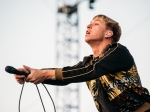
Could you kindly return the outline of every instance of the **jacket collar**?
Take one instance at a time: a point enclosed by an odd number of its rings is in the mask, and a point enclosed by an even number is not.
[[[93,59],[98,58],[99,58],[103,57],[106,52],[110,50],[109,49],[113,46],[116,46],[117,42],[114,42],[109,44],[103,49],[105,50],[103,50],[101,55],[97,57],[95,57],[92,55],[89,56]]]
[[[117,42],[113,42],[113,43],[108,44],[105,48],[102,53],[103,54],[108,51],[111,47],[117,44]]]

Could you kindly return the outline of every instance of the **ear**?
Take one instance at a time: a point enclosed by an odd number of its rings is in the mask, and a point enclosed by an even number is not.
[[[105,34],[105,38],[107,39],[113,36],[113,31],[109,30],[107,30]]]

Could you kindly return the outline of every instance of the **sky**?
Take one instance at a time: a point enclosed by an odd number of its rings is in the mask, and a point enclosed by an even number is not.
[[[5,72],[5,67],[8,65],[14,66],[15,68],[19,68],[23,65],[27,65],[33,68],[51,68],[56,67],[55,61],[56,57],[55,46],[55,37],[57,32],[56,27],[57,10],[57,5],[56,0],[28,0],[24,1],[16,0],[0,0],[0,76],[1,74],[0,83],[0,112],[18,112],[18,107],[19,97],[22,85],[19,85],[15,80],[13,75]],[[79,33],[80,49],[79,60],[82,60],[84,56],[92,54],[91,48],[84,42],[84,37],[86,29],[87,24],[89,24],[93,17],[98,14],[103,14],[117,21],[120,25],[122,30],[122,34],[121,38],[119,42],[127,47],[131,53],[135,60],[142,83],[143,86],[150,90],[149,82],[150,64],[150,43],[150,33],[149,29],[150,23],[150,6],[149,8],[150,0],[97,0],[94,5],[94,9],[90,10],[88,7],[88,3],[89,2],[85,1],[79,4]],[[21,112],[42,112],[43,110],[36,88],[32,83],[26,83],[24,89],[21,101]],[[97,111],[93,102],[92,97],[85,83],[81,83],[80,86],[81,89],[80,98],[81,103],[80,108],[81,112],[95,112]],[[53,112],[53,107],[52,103],[44,89],[42,85],[38,85],[40,89],[46,109],[46,111],[50,111]],[[50,85],[46,85],[55,102],[55,87]]]

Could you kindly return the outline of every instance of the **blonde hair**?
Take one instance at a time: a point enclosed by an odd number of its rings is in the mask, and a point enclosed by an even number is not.
[[[97,15],[92,19],[99,18],[105,23],[107,29],[109,29],[113,31],[112,41],[114,42],[118,42],[120,38],[121,34],[121,26],[120,28],[119,23],[108,17],[104,15]]]

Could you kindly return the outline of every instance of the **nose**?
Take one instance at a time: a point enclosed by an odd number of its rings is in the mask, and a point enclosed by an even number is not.
[[[87,25],[87,28],[92,28],[92,24],[91,23]]]

